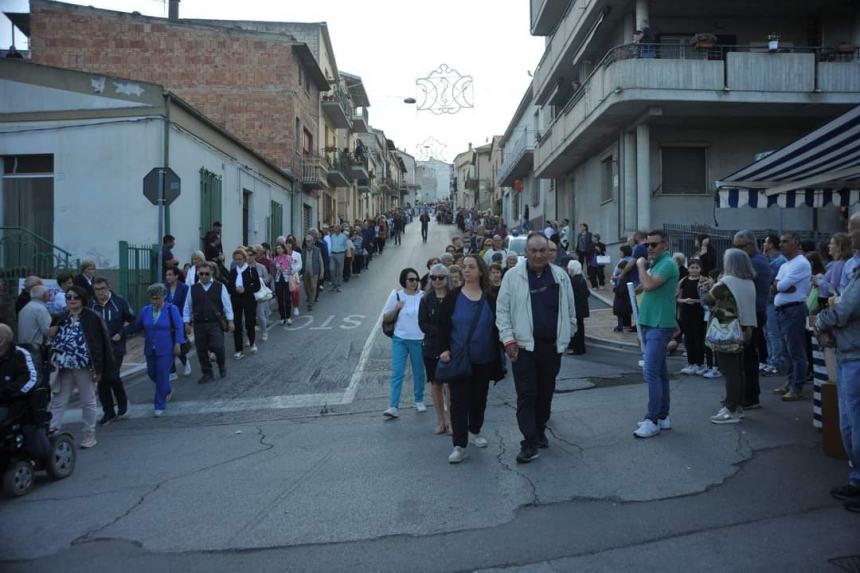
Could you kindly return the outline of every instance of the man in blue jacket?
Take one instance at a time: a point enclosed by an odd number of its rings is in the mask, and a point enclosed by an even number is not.
[[[98,394],[103,410],[103,415],[97,424],[106,425],[117,419],[125,417],[128,412],[128,401],[120,375],[120,371],[123,359],[126,352],[126,339],[123,329],[126,325],[134,323],[136,317],[127,301],[115,293],[111,291],[108,279],[101,277],[96,277],[93,282],[94,296],[90,303],[90,308],[100,316],[107,326],[111,340],[111,344],[114,357],[114,370],[111,376],[102,377],[98,384]],[[115,409],[115,403],[118,408],[118,413]]]

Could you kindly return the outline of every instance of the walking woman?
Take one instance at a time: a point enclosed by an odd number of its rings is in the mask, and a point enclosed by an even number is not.
[[[195,284],[198,280],[196,274],[197,267],[205,263],[206,260],[203,252],[198,250],[193,252],[191,256],[191,263],[185,275],[185,283],[189,288]]]
[[[419,308],[419,326],[424,335],[422,349],[424,363],[427,379],[431,384],[434,406],[437,418],[437,426],[433,433],[442,434],[450,431],[450,416],[449,389],[447,385],[435,380],[435,370],[438,359],[436,351],[436,342],[438,327],[439,310],[441,303],[450,291],[448,269],[439,262],[430,267],[426,290],[421,300]]]
[[[52,396],[50,404],[50,431],[59,430],[62,425],[64,411],[69,401],[73,386],[77,386],[81,405],[84,431],[81,448],[90,448],[96,445],[95,430],[97,415],[95,385],[104,377],[112,375],[114,358],[107,327],[98,314],[87,308],[87,290],[75,284],[65,293],[66,311],[60,318],[58,324],[49,328],[55,360],[58,371],[56,382],[58,388]]]
[[[263,248],[259,245],[247,248],[248,263],[254,266],[260,279],[261,287],[264,285],[273,292],[273,287],[271,274],[267,266],[261,262],[265,255]],[[269,300],[257,301],[256,308],[256,325],[260,332],[260,339],[264,342],[268,340],[268,322],[270,311],[271,297]]]
[[[281,325],[292,325],[291,310],[291,281],[295,274],[292,264],[293,260],[291,255],[292,245],[291,243],[286,244],[278,243],[275,248],[275,256],[273,261],[274,273],[275,296],[276,296]]]
[[[181,355],[181,347],[185,342],[184,324],[180,311],[174,304],[166,303],[167,290],[163,284],[155,283],[146,290],[151,304],[143,307],[137,316],[135,323],[125,328],[125,334],[133,334],[143,330],[145,334],[144,351],[149,378],[155,383],[154,416],[159,417],[163,415],[172,394],[170,379],[170,371],[174,363],[174,358]]]
[[[568,262],[567,270],[571,280],[571,284],[573,292],[577,323],[577,331],[571,340],[567,350],[567,354],[572,355],[580,355],[586,353],[584,329],[585,329],[584,319],[590,316],[588,300],[590,295],[589,287],[583,274],[582,264],[576,260],[572,260]]]
[[[677,301],[679,308],[680,322],[684,338],[688,365],[681,370],[681,374],[689,374],[702,375],[707,369],[705,365],[705,334],[704,311],[699,291],[702,280],[701,269],[701,262],[697,259],[691,259],[688,264],[688,275],[680,280],[677,289]]]
[[[709,420],[716,424],[731,424],[740,422],[744,414],[741,406],[744,396],[744,353],[751,340],[753,329],[757,326],[756,307],[756,294],[754,282],[755,272],[748,255],[743,250],[732,248],[725,252],[723,262],[723,276],[704,297],[704,302],[711,310],[713,318],[723,324],[727,324],[737,318],[743,333],[743,347],[734,353],[715,348],[714,353],[725,378],[725,398],[723,407]]]
[[[172,304],[182,311],[184,309],[187,296],[190,287],[184,282],[180,271],[176,268],[169,268],[165,273],[165,283],[166,291],[165,302]],[[185,352],[181,352],[179,358],[184,367],[183,372],[183,376],[189,376],[191,373],[191,365]],[[176,379],[176,374],[175,365],[171,366],[171,379]]]
[[[257,351],[255,330],[256,322],[256,300],[254,295],[260,288],[260,279],[255,266],[248,264],[246,253],[243,248],[238,248],[233,253],[233,260],[235,265],[229,272],[227,283],[227,287],[231,297],[231,303],[233,308],[235,325],[234,336],[235,353],[233,357],[237,360],[244,358],[243,347],[244,343],[242,329],[244,320],[251,353],[255,355]]]
[[[500,346],[495,316],[496,299],[490,294],[488,270],[482,258],[475,253],[464,257],[463,268],[464,284],[450,292],[442,302],[439,312],[439,327],[437,333],[437,349],[440,364],[450,362],[454,354],[465,352],[471,367],[471,377],[450,382],[451,406],[451,418],[454,448],[448,459],[449,463],[459,463],[467,457],[466,447],[470,443],[479,448],[487,447],[487,441],[481,434],[490,380],[497,381],[504,377],[501,361],[502,350]]]
[[[425,413],[426,407],[423,400],[425,379],[425,374],[422,353],[422,343],[424,335],[419,326],[418,317],[420,304],[423,294],[418,288],[420,279],[417,270],[410,268],[401,270],[399,281],[402,288],[391,292],[383,310],[383,321],[387,322],[396,321],[392,342],[392,366],[390,407],[382,414],[389,418],[399,418],[399,405],[407,358],[411,360],[416,411]]]
[[[324,276],[325,266],[321,250],[316,244],[312,235],[308,234],[305,238],[304,248],[302,253],[303,267],[302,275],[306,296],[308,312],[313,309],[313,305],[318,295],[318,287]]]

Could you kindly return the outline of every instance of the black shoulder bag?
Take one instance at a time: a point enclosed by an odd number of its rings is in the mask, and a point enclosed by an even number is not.
[[[482,295],[481,301],[470,325],[463,347],[456,352],[451,353],[451,359],[447,362],[438,361],[436,366],[435,377],[435,381],[448,383],[470,378],[472,374],[472,366],[469,354],[470,343],[484,307],[485,302]]]
[[[383,319],[382,324],[382,330],[385,335],[390,338],[393,338],[397,320],[399,316],[399,310],[393,320],[387,321]],[[400,301],[399,297],[399,293],[396,293],[396,298],[398,302]]]

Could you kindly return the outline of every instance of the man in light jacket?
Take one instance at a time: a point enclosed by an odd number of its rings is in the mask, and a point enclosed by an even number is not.
[[[860,268],[853,270],[839,300],[818,314],[815,327],[817,332],[831,332],[835,337],[838,368],[837,387],[840,427],[844,449],[847,453],[852,466],[849,471],[849,479],[847,484],[833,488],[830,495],[844,502],[844,506],[847,510],[860,513]],[[849,231],[855,249],[860,249],[860,212],[852,216],[849,222]]]
[[[517,421],[523,437],[521,450],[516,458],[518,463],[527,463],[539,457],[538,448],[549,447],[545,431],[550,416],[552,399],[561,358],[577,328],[573,293],[570,280],[565,270],[549,263],[549,241],[541,232],[531,232],[526,242],[526,264],[518,265],[505,274],[498,297],[496,325],[507,356],[511,360],[517,394]]]

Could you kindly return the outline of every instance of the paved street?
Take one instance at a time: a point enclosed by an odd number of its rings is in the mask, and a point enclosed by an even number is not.
[[[275,327],[257,355],[237,362],[228,357],[229,378],[202,387],[195,383],[198,373],[178,381],[166,418],[151,419],[151,382],[139,377],[129,382],[134,417],[99,430],[97,448],[80,452],[75,475],[62,482],[41,481],[28,497],[0,502],[0,569],[6,572],[181,571],[429,571],[518,570],[525,571],[722,570],[839,571],[834,562],[860,553],[859,521],[828,496],[828,489],[846,479],[845,463],[825,457],[811,422],[811,402],[783,403],[767,392],[761,410],[750,412],[742,425],[716,427],[707,421],[719,405],[723,382],[687,377],[673,380],[673,429],[654,439],[638,442],[631,434],[647,400],[634,352],[592,343],[585,357],[564,357],[551,423],[550,446],[535,463],[520,467],[514,461],[519,439],[514,413],[515,395],[510,377],[491,389],[484,433],[491,443],[457,467],[446,463],[451,439],[432,435],[435,415],[411,409],[411,382],[406,381],[401,419],[385,422],[391,343],[378,332],[380,310],[402,267],[415,266],[423,275],[425,259],[442,251],[454,227],[431,224],[429,245],[421,245],[418,223],[412,223],[400,247],[391,246],[339,294],[325,293],[312,315],[304,315],[290,328]],[[677,357],[670,365],[675,372],[683,365]]]

